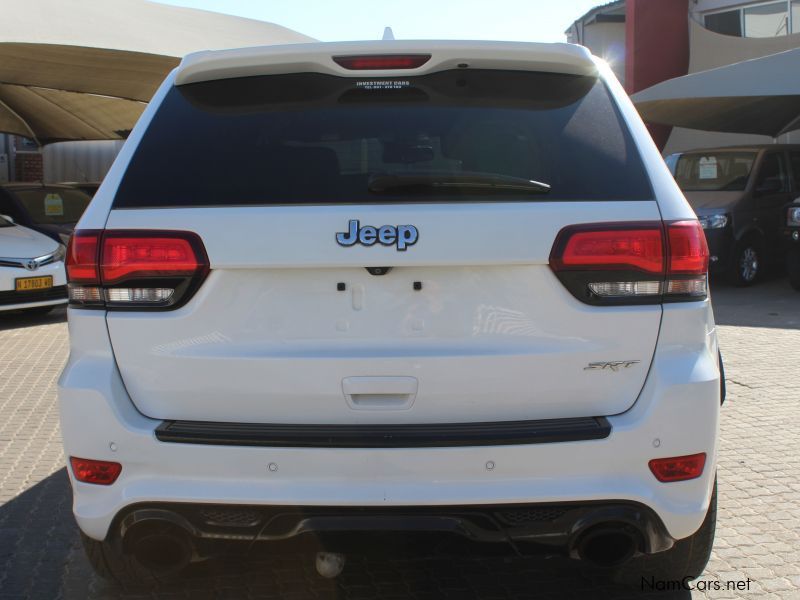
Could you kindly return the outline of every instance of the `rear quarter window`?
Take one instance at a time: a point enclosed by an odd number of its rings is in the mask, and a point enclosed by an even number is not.
[[[434,201],[443,202],[505,200],[644,200],[653,196],[640,156],[604,84],[593,77],[516,71],[458,70],[410,78],[368,79],[346,78],[320,74],[292,74],[220,80],[175,87],[169,91],[134,154],[114,199],[115,208],[194,206],[405,202]],[[382,174],[474,173],[516,177],[546,183],[551,187],[547,194],[505,194],[471,189],[448,190],[406,189],[377,193],[369,191],[369,179]]]

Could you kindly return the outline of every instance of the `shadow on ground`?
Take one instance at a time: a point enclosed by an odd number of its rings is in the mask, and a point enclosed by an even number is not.
[[[427,559],[350,556],[344,573],[336,580],[325,580],[316,575],[312,560],[314,554],[264,555],[241,559],[219,559],[194,567],[179,581],[153,591],[120,588],[95,577],[83,554],[77,528],[71,515],[71,494],[65,469],[60,469],[0,508],[0,598],[13,598],[82,600],[88,598],[104,599],[165,598],[272,598],[285,600],[410,599],[512,599],[533,598],[658,599],[675,600],[692,598],[689,592],[653,594],[612,585],[587,573],[568,560],[469,556],[439,556]]]
[[[45,314],[38,313],[34,310],[27,310],[0,312],[0,331],[13,329],[17,329],[64,322],[66,321],[66,307],[60,306]]]
[[[735,287],[718,278],[711,278],[710,288],[716,323],[722,325],[792,329],[800,329],[800,293],[792,289],[784,275],[780,274],[767,274],[763,279],[751,287],[741,288]]]

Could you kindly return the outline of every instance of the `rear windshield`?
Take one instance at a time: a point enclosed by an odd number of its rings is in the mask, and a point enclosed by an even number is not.
[[[653,197],[640,157],[603,83],[594,77],[515,71],[461,70],[408,78],[360,79],[308,73],[219,80],[176,87],[169,91],[134,155],[116,195],[114,207],[139,207],[399,202],[479,200],[641,200]],[[535,189],[506,189],[483,185],[430,185],[448,177],[476,176],[479,181],[514,177],[546,184]],[[376,186],[371,183],[383,176],[400,176],[399,181],[416,181],[417,185]]]
[[[677,183],[683,191],[740,191],[744,190],[756,159],[756,152],[713,152],[682,154],[676,160],[673,172]]]
[[[79,190],[59,188],[38,187],[33,189],[15,190],[14,193],[33,223],[44,225],[74,224],[78,221],[92,199],[86,194]]]

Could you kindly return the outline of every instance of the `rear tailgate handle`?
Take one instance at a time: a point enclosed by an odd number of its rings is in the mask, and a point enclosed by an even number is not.
[[[342,387],[345,398],[351,409],[358,410],[407,410],[413,405],[418,389],[418,381],[415,377],[397,376],[363,376],[361,377],[347,377],[342,380]]]

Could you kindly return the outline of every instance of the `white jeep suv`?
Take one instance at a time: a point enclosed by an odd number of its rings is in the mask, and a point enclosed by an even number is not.
[[[121,579],[163,578],[238,542],[242,548],[304,535],[406,530],[441,532],[589,561],[613,571],[679,579],[700,575],[711,551],[715,518],[715,470],[721,389],[717,342],[707,286],[708,253],[703,232],[624,92],[606,65],[579,46],[517,43],[386,41],[279,46],[193,54],[171,73],[150,103],[80,223],[68,249],[70,356],[59,383],[62,429],[74,494],[74,510],[91,561],[100,574]]]

